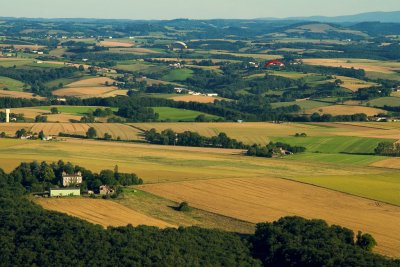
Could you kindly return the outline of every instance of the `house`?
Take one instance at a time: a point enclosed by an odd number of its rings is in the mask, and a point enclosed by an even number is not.
[[[66,187],[72,185],[77,185],[81,184],[83,179],[82,178],[82,173],[80,172],[78,172],[74,174],[68,174],[65,172],[62,173],[62,178],[63,186]]]
[[[44,141],[49,141],[53,140],[53,137],[51,136],[45,136],[41,139]]]
[[[50,192],[50,197],[59,197],[76,196],[80,196],[80,188],[62,188],[52,189],[51,187]]]
[[[24,134],[19,138],[23,140],[31,139],[33,137],[32,134],[27,133],[25,134]]]
[[[182,67],[183,66],[179,63],[171,63],[173,64],[169,64],[169,67],[176,69],[178,69]]]
[[[106,185],[101,185],[99,188],[99,194],[102,195],[109,195],[114,193],[116,191],[110,187]]]
[[[284,63],[278,60],[271,60],[267,62],[266,62],[264,66],[266,68],[270,67],[271,66],[275,66],[284,67],[285,65]]]
[[[41,51],[38,51],[37,54],[39,55],[43,55],[45,53]]]
[[[207,93],[207,96],[212,97],[216,97],[219,95],[216,93]]]

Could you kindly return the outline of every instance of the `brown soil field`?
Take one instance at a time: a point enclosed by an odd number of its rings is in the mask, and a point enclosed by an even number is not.
[[[100,44],[100,46],[107,47],[130,47],[134,46],[134,44],[133,42],[129,43],[131,42],[112,41],[101,41]]]
[[[311,114],[315,112],[322,114],[341,115],[349,115],[359,113],[364,113],[369,116],[373,116],[378,114],[381,113],[388,113],[384,110],[375,108],[358,106],[342,105],[331,105],[333,106],[328,106],[315,108],[307,110],[306,109],[306,113]]]
[[[365,71],[372,72],[390,73],[394,73],[394,70],[399,69],[400,65],[397,66],[395,63],[391,63],[395,65],[395,66],[388,65],[383,63],[379,61],[368,60],[336,59],[328,59],[320,58],[316,59],[303,59],[303,63],[313,65],[329,66],[338,67],[351,68],[353,67],[357,69],[364,69]]]
[[[307,218],[324,219],[329,223],[344,226],[356,231],[360,230],[371,234],[376,238],[378,245],[376,252],[395,257],[400,256],[400,233],[398,229],[400,222],[400,207],[390,205],[329,190],[309,185],[276,178],[249,178],[244,179],[222,179],[146,185],[140,186],[140,189],[177,202],[188,201],[191,206],[211,212],[255,223],[266,221],[273,221],[285,216],[301,216]]]
[[[10,91],[0,90],[0,97],[4,97],[19,98],[34,99],[32,98],[40,99],[44,99],[44,97],[39,96],[35,96],[31,93],[26,92],[22,92]]]
[[[92,78],[80,80],[66,85],[66,87],[72,87],[70,88],[79,87],[93,87],[104,86],[106,82],[110,82],[108,83],[111,84],[116,81],[107,77],[95,77],[97,78]]]
[[[218,98],[207,96],[201,96],[187,95],[184,95],[180,96],[176,96],[170,99],[172,99],[176,101],[191,102],[208,103],[212,103],[216,100],[218,99]]]
[[[131,224],[135,226],[141,225],[156,226],[161,228],[172,227],[174,226],[165,222],[137,212],[113,201],[105,200],[82,198],[53,198],[47,199],[41,198],[34,201],[46,209],[65,213],[69,215],[83,219],[95,224],[98,224],[104,227],[113,226],[124,226]]]
[[[71,87],[60,89],[53,91],[53,95],[60,96],[71,96],[82,97],[99,96],[118,90],[118,89],[119,88],[111,86],[110,87],[100,86],[94,87]]]

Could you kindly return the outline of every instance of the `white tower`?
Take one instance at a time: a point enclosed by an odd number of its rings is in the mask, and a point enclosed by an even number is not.
[[[6,123],[9,123],[10,121],[10,111],[11,113],[10,109],[6,109]]]

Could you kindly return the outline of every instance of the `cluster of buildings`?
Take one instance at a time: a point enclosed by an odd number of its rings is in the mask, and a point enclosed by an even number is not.
[[[187,94],[197,96],[203,96],[216,97],[219,95],[216,93],[202,93],[194,91],[189,89],[176,87],[175,89],[174,87],[175,93],[182,94]]]
[[[62,184],[63,188],[51,188],[49,194],[50,197],[59,197],[76,196],[80,196],[81,194],[81,190],[79,186],[81,185],[83,181],[83,177],[81,172],[70,174],[63,172],[62,175]],[[110,195],[115,193],[114,189],[107,185],[101,185],[99,188],[97,193],[101,195]],[[92,191],[88,191],[88,195],[92,195],[96,193]]]

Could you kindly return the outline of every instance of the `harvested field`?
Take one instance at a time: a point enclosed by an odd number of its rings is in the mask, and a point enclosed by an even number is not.
[[[342,87],[350,90],[354,92],[362,88],[367,88],[378,85],[377,83],[369,82],[353,78],[342,76],[336,76],[336,79],[339,79],[344,83],[340,85]]]
[[[35,96],[34,94],[26,92],[10,91],[0,90],[0,97],[4,97],[19,98],[34,99],[32,98],[40,99],[44,99],[44,97],[39,96]]]
[[[27,130],[30,130],[35,133],[42,131],[47,135],[53,135],[57,136],[60,132],[70,134],[81,135],[85,135],[90,126],[95,128],[99,137],[103,137],[105,133],[109,133],[114,138],[120,137],[121,140],[138,140],[140,131],[134,128],[127,125],[122,124],[106,123],[93,123],[89,124],[83,123],[12,123],[8,124],[0,124],[0,132],[4,132],[10,135],[14,136],[16,131],[23,128]]]
[[[85,135],[89,127],[87,124],[75,123],[35,123],[31,124],[31,131],[35,133],[40,133],[38,132],[42,131],[47,135],[57,135],[61,132],[63,133],[72,134]]]
[[[42,48],[46,47],[45,46],[37,45],[25,45],[9,44],[0,44],[0,47],[8,47],[12,46],[17,49],[23,49],[40,50]]]
[[[376,238],[378,245],[376,251],[386,255],[400,257],[400,233],[397,228],[400,223],[400,207],[390,205],[345,194],[305,184],[274,178],[252,178],[250,179],[224,179],[160,184],[139,186],[141,189],[177,202],[187,201],[194,207],[219,214],[247,221],[254,222],[272,221],[288,215],[323,219],[332,224],[336,224],[347,227],[355,231],[359,230],[370,233]]]
[[[12,112],[18,114],[19,114],[23,113],[25,118],[34,120],[36,116],[40,115],[44,115],[47,116],[47,121],[50,122],[57,122],[66,123],[71,121],[69,120],[77,120],[79,121],[81,117],[76,115],[68,114],[60,113],[62,114],[51,114],[48,110],[44,109],[40,109],[40,107],[36,108],[18,108],[12,109]]]
[[[218,99],[218,98],[207,96],[201,96],[187,95],[183,95],[181,96],[177,96],[170,98],[176,101],[191,102],[208,103],[212,103],[216,100]]]
[[[134,46],[134,43],[132,42],[113,41],[101,41],[100,44],[100,46],[107,47],[130,47]]]
[[[375,108],[358,106],[342,105],[331,105],[333,106],[328,106],[310,109],[305,111],[307,112],[305,113],[311,114],[317,112],[315,113],[326,114],[330,114],[335,116],[338,115],[350,115],[359,113],[363,113],[369,116],[373,116],[382,113],[388,113],[384,110]]]
[[[394,158],[388,158],[381,161],[375,162],[370,165],[376,167],[389,168],[396,169],[400,169],[400,158],[396,157],[392,157]]]
[[[372,123],[368,122],[359,124],[355,123],[287,123],[282,124],[266,123],[189,123],[135,123],[131,125],[147,131],[154,127],[158,132],[169,128],[178,132],[193,131],[205,136],[214,136],[224,131],[229,137],[234,138],[248,144],[265,144],[271,141],[271,137],[292,137],[297,133],[305,133],[310,137],[354,136],[359,137],[384,138],[387,139],[400,139],[400,123],[394,123],[389,129],[379,128],[385,126],[389,127],[390,123]],[[398,129],[394,125],[399,125]]]
[[[94,97],[106,97],[120,95],[126,95],[127,90],[118,90],[118,88],[114,86],[104,86],[107,81],[110,85],[116,81],[107,77],[97,77],[95,78],[83,79],[78,81],[67,84],[64,88],[53,91],[53,95],[60,96],[74,96],[83,98]]]
[[[47,199],[41,198],[34,201],[44,208],[50,210],[66,213],[69,215],[83,219],[95,224],[98,224],[104,227],[113,226],[117,227],[120,226],[124,226],[131,224],[135,226],[141,225],[156,226],[161,228],[172,227],[174,226],[165,222],[137,212],[122,205],[108,200],[104,200],[84,198],[56,198]]]
[[[111,86],[111,84],[116,81],[107,77],[97,77],[95,78],[83,79],[66,85],[66,87],[72,87],[70,88],[79,87],[93,87],[104,86],[107,81]]]
[[[303,59],[304,64],[316,65],[327,66],[338,67],[351,68],[353,67],[357,69],[363,69],[368,72],[392,73],[396,70],[400,69],[400,63],[396,62],[381,61],[362,59],[328,59],[321,58],[317,59]]]
[[[95,96],[99,97],[102,95],[110,93],[119,89],[118,88],[112,86],[108,87],[102,86],[98,86],[96,87],[75,87],[59,89],[52,92],[54,94],[52,95],[61,96],[69,96],[84,97],[88,97]]]
[[[147,54],[159,54],[160,52],[150,49],[146,48],[132,47],[128,48],[111,48],[110,51],[115,52],[130,53]]]

